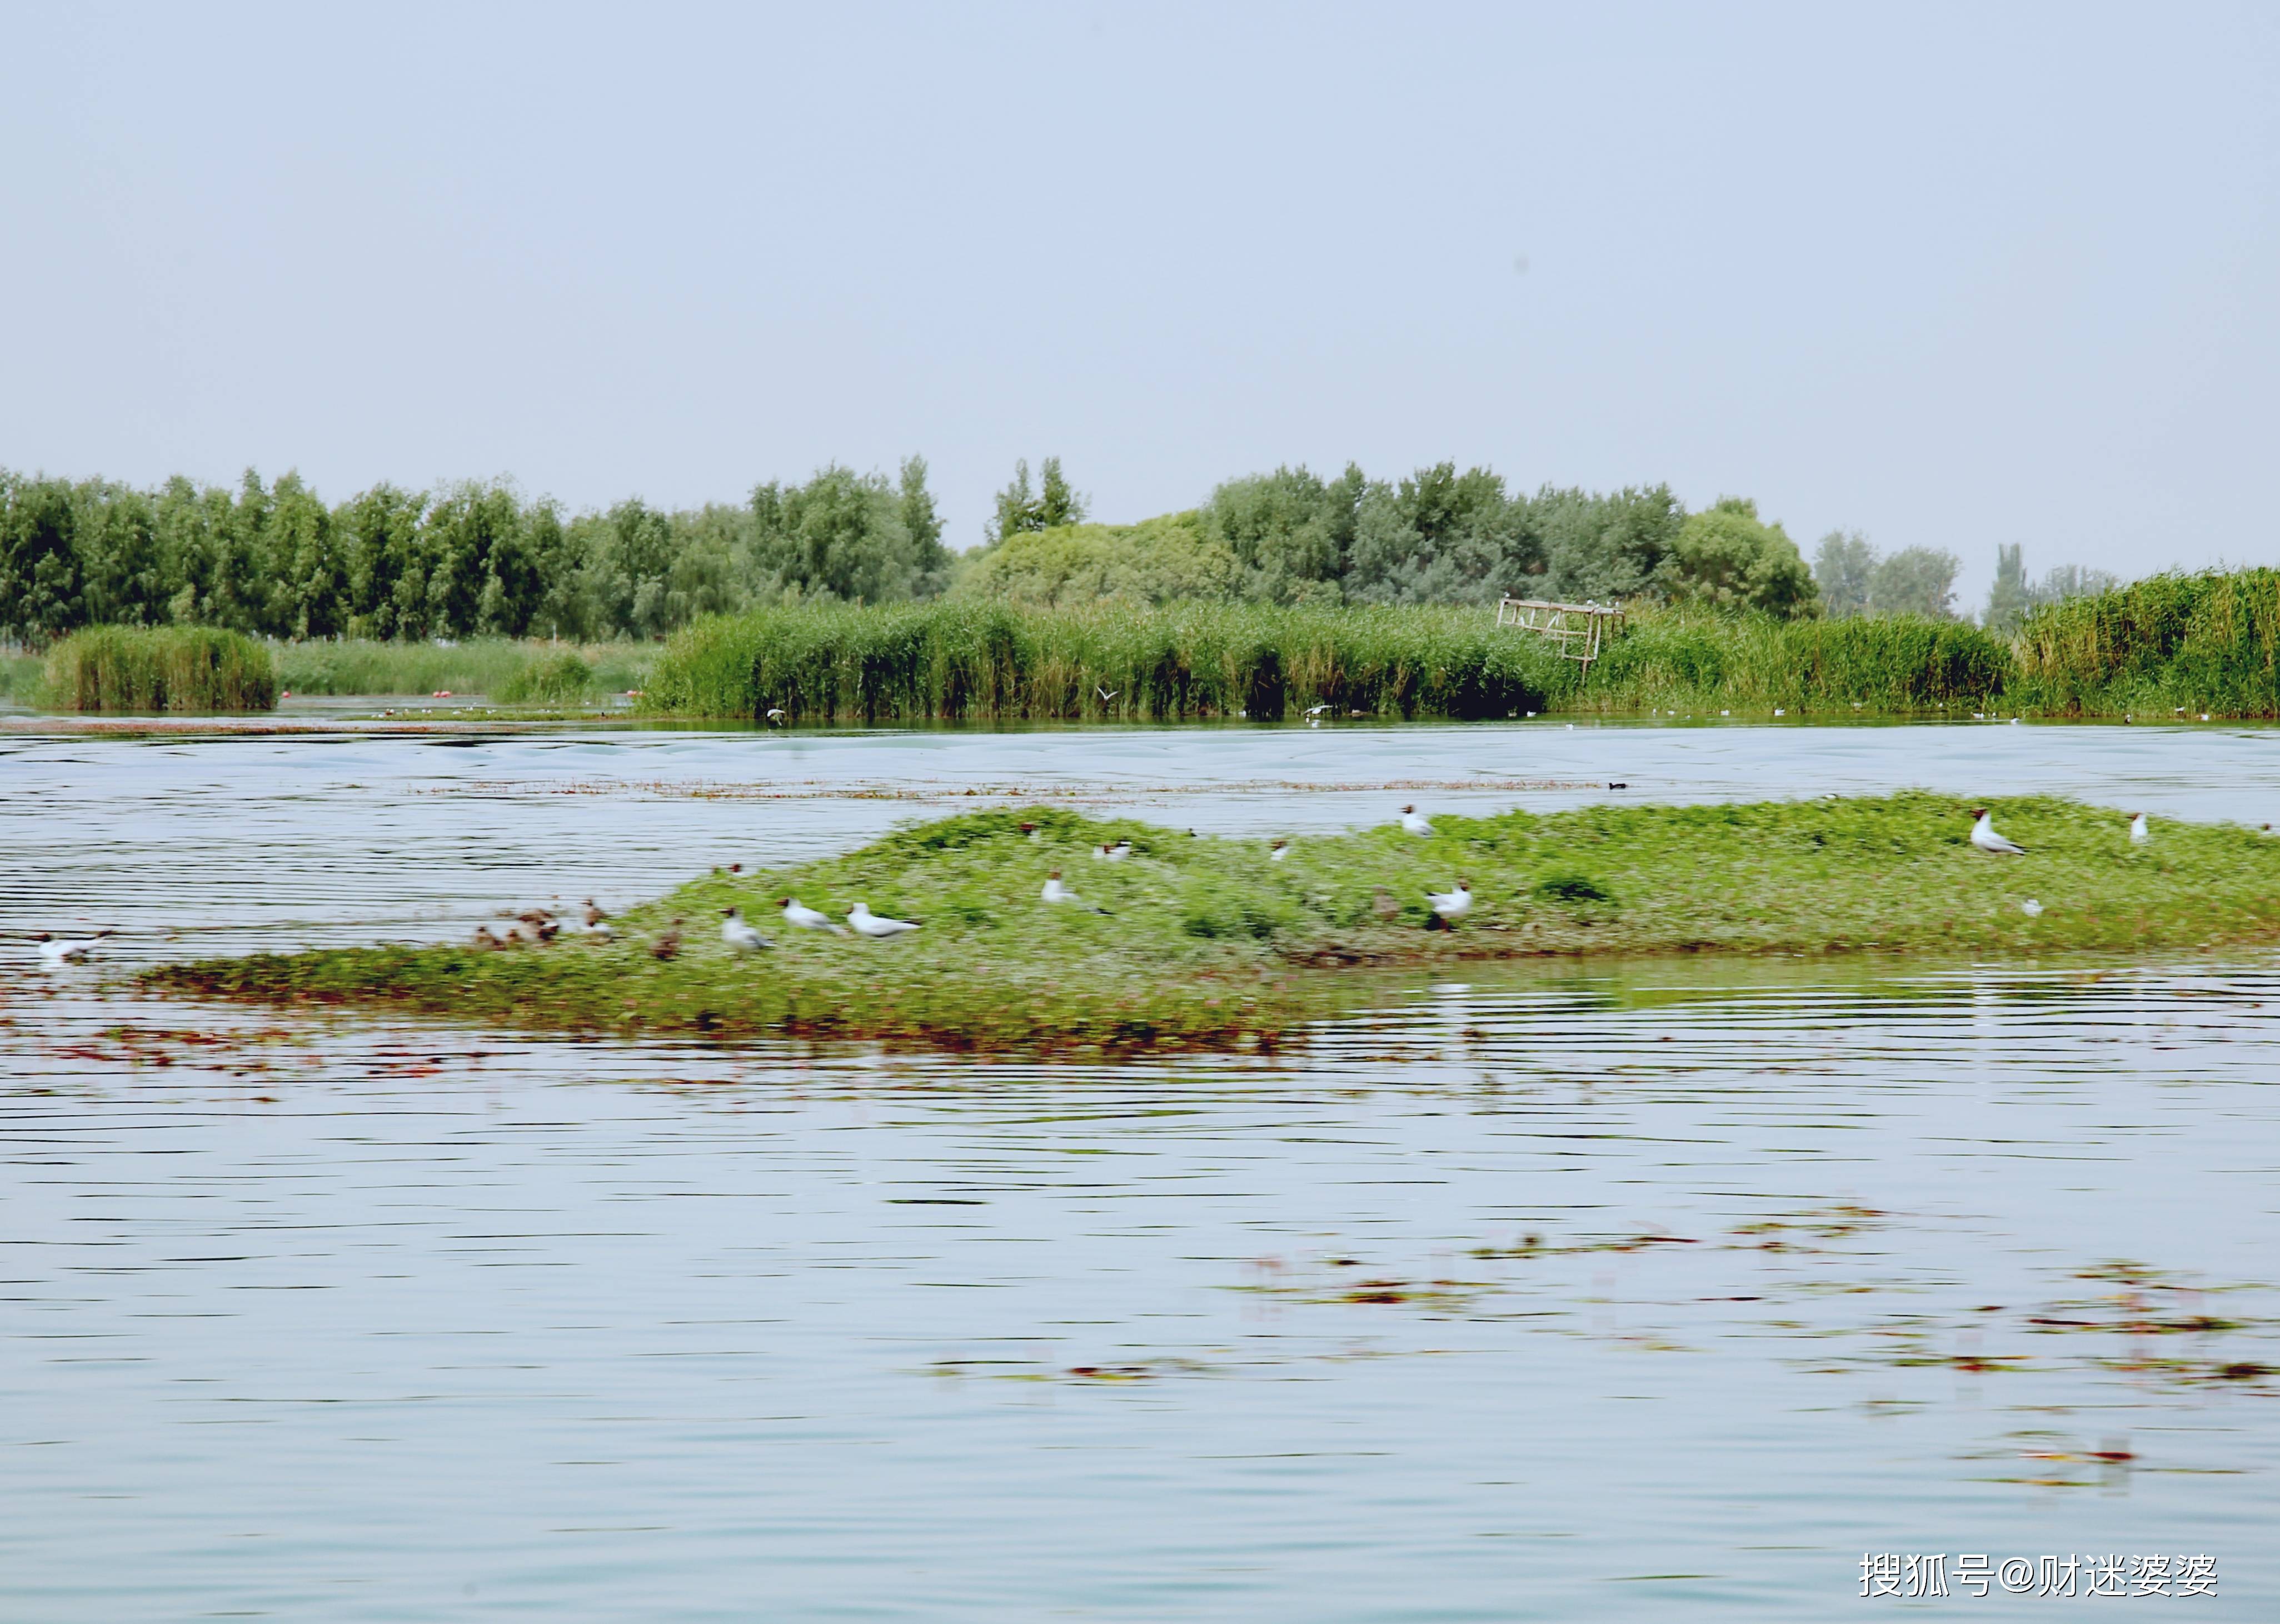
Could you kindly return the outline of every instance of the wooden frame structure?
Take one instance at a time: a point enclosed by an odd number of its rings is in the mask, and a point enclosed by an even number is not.
[[[1624,612],[1619,604],[1601,605],[1592,603],[1580,604],[1507,598],[1499,600],[1497,625],[1532,633],[1554,642],[1560,656],[1581,662],[1587,676],[1590,665],[1600,655],[1605,640],[1622,631]]]

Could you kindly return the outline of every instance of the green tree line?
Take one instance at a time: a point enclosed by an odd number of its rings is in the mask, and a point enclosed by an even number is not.
[[[1026,460],[998,497],[981,546],[960,557],[950,552],[923,458],[911,457],[893,476],[830,466],[804,482],[765,482],[742,502],[668,512],[636,498],[579,514],[500,482],[464,482],[417,492],[383,484],[329,506],[295,473],[266,483],[250,471],[234,490],[174,478],[158,489],[0,472],[0,635],[40,643],[86,625],[199,625],[286,639],[538,636],[584,642],[660,637],[701,616],[804,601],[883,604],[952,595],[1033,604],[1229,600],[1287,606],[1490,604],[1505,596],[1695,604],[1796,618],[1890,613],[1954,620],[1955,557],[1920,547],[1882,556],[1857,534],[1825,536],[1810,567],[1783,527],[1734,496],[1691,513],[1667,486],[1512,490],[1494,470],[1442,463],[1388,481],[1352,466],[1329,478],[1299,466],[1223,481],[1198,509],[1129,526],[1086,524],[1088,504],[1051,457],[1034,483]],[[1989,617],[2005,621],[2091,573],[2060,571],[2030,588],[2008,548]]]

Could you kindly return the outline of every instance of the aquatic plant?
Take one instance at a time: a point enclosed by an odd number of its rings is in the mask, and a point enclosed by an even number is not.
[[[1265,862],[1265,841],[1199,837],[1131,820],[1091,820],[1056,808],[975,812],[907,828],[841,857],[758,874],[715,871],[620,916],[617,935],[500,950],[401,947],[264,956],[159,970],[158,985],[222,997],[386,1002],[458,1019],[581,1028],[802,1034],[999,1046],[1206,1044],[1274,1039],[1356,994],[1354,981],[1308,969],[1555,954],[1857,951],[2030,954],[2082,949],[2169,949],[2280,939],[2280,842],[2238,827],[2161,823],[2150,847],[2132,846],[2122,814],[2052,798],[1995,801],[1992,810],[2031,855],[1998,861],[1970,849],[1963,804],[1916,792],[1874,799],[1692,807],[1599,805],[1546,815],[1436,816],[1436,835],[1416,839],[1388,827],[1297,842],[1286,861]],[[876,943],[781,926],[774,904],[787,895],[839,915],[858,901],[922,927],[904,940]],[[1426,890],[1469,879],[1475,909],[1456,930],[1429,931]],[[754,959],[717,941],[717,920],[736,906],[778,943]],[[1079,895],[1078,905],[1044,904],[1039,889],[1056,868]],[[689,921],[678,955],[659,961],[648,947],[674,920]],[[1088,853],[1118,839],[1133,843],[1127,861],[1089,862]]]
[[[494,637],[458,642],[383,642],[367,639],[273,643],[281,689],[299,695],[426,695],[446,689],[456,695],[479,694],[506,703],[566,703],[587,699],[594,691],[620,692],[640,687],[659,650],[654,643],[624,643],[577,645]],[[585,679],[573,681],[572,660],[587,672]],[[551,666],[549,677],[535,674]]]
[[[277,675],[268,650],[251,637],[206,627],[113,627],[84,628],[57,643],[45,659],[42,701],[50,709],[86,712],[149,714],[268,711],[276,704]]]
[[[2043,714],[2168,717],[2178,712],[2254,718],[2280,718],[2280,569],[2258,567],[2237,571],[2160,574],[2095,596],[2076,597],[2035,609],[2024,616],[2014,640],[2014,699],[2022,707]]]

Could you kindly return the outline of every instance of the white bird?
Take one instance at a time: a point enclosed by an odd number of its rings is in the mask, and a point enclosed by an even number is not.
[[[1978,849],[1993,854],[2012,855],[2024,855],[2025,849],[1994,831],[1991,822],[1991,813],[1984,809],[1972,809],[1976,822],[1969,838],[1972,844]]]
[[[1447,893],[1427,892],[1427,896],[1434,913],[1444,922],[1452,923],[1469,912],[1474,900],[1467,881],[1460,879],[1452,891]]]
[[[1129,840],[1121,840],[1113,844],[1104,844],[1095,849],[1093,855],[1098,859],[1110,861],[1121,861],[1129,857],[1134,849]]]
[[[1075,893],[1064,883],[1058,869],[1050,873],[1041,892],[1042,900],[1049,904],[1076,903],[1080,900]]]
[[[790,926],[807,929],[833,932],[843,935],[848,934],[845,927],[834,921],[826,914],[805,905],[794,897],[779,898],[783,918]]]
[[[47,932],[37,933],[33,939],[39,944],[39,953],[43,968],[57,968],[67,964],[85,963],[97,940],[113,934],[111,930],[103,930],[88,938],[56,938]]]
[[[1113,701],[1121,690],[1106,690],[1096,683],[1096,692],[1101,702],[1105,704]]]
[[[1329,712],[1333,707],[1329,704],[1325,703],[1307,709],[1304,713],[1309,717],[1318,717]]]
[[[2144,845],[2150,842],[2150,832],[2146,814],[2141,812],[2133,815],[2129,829],[2129,838],[2133,845]]]
[[[1399,826],[1405,833],[1420,837],[1430,837],[1435,832],[1431,823],[1411,805],[1405,805],[1401,810]]]
[[[1278,862],[1285,859],[1289,854],[1290,843],[1286,839],[1277,839],[1272,843],[1270,850],[1270,860]]]
[[[782,708],[772,707],[765,712],[766,720],[773,726],[781,726],[786,718],[786,713]]]
[[[916,930],[920,927],[915,922],[873,915],[865,902],[858,901],[849,912],[846,921],[856,932],[873,939],[883,939]]]
[[[2030,897],[2022,901],[2021,904],[2022,912],[2030,918],[2039,918],[2045,911],[2044,906],[2037,899]]]
[[[730,907],[722,911],[724,917],[720,933],[722,942],[737,952],[751,952],[765,948],[772,948],[774,944],[764,937],[743,918],[739,908]]]

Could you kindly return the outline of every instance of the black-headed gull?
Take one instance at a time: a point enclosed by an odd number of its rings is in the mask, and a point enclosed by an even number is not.
[[[1121,861],[1131,855],[1134,849],[1129,840],[1121,840],[1112,844],[1105,843],[1095,849],[1093,855],[1099,859],[1110,861]]]
[[[661,961],[669,960],[676,957],[681,949],[682,920],[675,917],[668,927],[653,940],[650,947],[652,956]]]
[[[2045,911],[2044,905],[2037,899],[2030,897],[2022,901],[2021,904],[2022,912],[2030,918],[2039,918]]]
[[[608,915],[589,897],[583,902],[582,919],[585,932],[608,941],[615,933],[608,921]]]
[[[1976,821],[1969,838],[1972,844],[1981,850],[2001,855],[2024,855],[2025,849],[1994,831],[1991,821],[1991,813],[1984,808],[1972,809]]]
[[[47,932],[37,933],[33,939],[37,943],[42,968],[55,968],[68,964],[85,963],[97,941],[114,933],[104,929],[87,938],[58,938]]]
[[[1424,837],[1431,836],[1435,833],[1432,824],[1411,805],[1405,805],[1401,810],[1399,824],[1404,832],[1414,836]]]
[[[1064,883],[1059,870],[1050,872],[1041,892],[1041,899],[1049,904],[1076,903],[1080,901],[1076,894]]]
[[[786,720],[786,713],[782,708],[772,707],[765,712],[765,718],[772,727],[781,727]]]
[[[472,947],[480,951],[489,951],[501,949],[510,945],[509,942],[504,941],[493,934],[487,926],[480,925],[474,930],[471,943]]]
[[[1447,893],[1427,892],[1427,896],[1434,914],[1445,926],[1466,915],[1471,908],[1474,900],[1467,881],[1460,879],[1452,891]]]
[[[1290,853],[1290,843],[1287,839],[1276,839],[1272,843],[1270,849],[1270,860],[1278,862],[1285,859]]]
[[[847,935],[846,927],[838,924],[823,912],[804,904],[797,897],[784,897],[778,900],[786,923],[797,927]]]
[[[1331,704],[1326,703],[1316,705],[1306,710],[1304,714],[1311,718],[1319,717],[1328,712],[1334,708]]]
[[[2129,829],[2129,837],[2132,844],[2144,845],[2150,842],[2150,834],[2147,815],[2142,812],[2133,814]]]
[[[917,930],[920,927],[915,922],[873,915],[866,902],[858,901],[847,914],[847,924],[859,934],[868,938],[883,939]]]
[[[774,947],[774,943],[762,936],[742,915],[739,908],[734,906],[722,910],[723,922],[720,928],[721,940],[734,951],[744,953]]]

